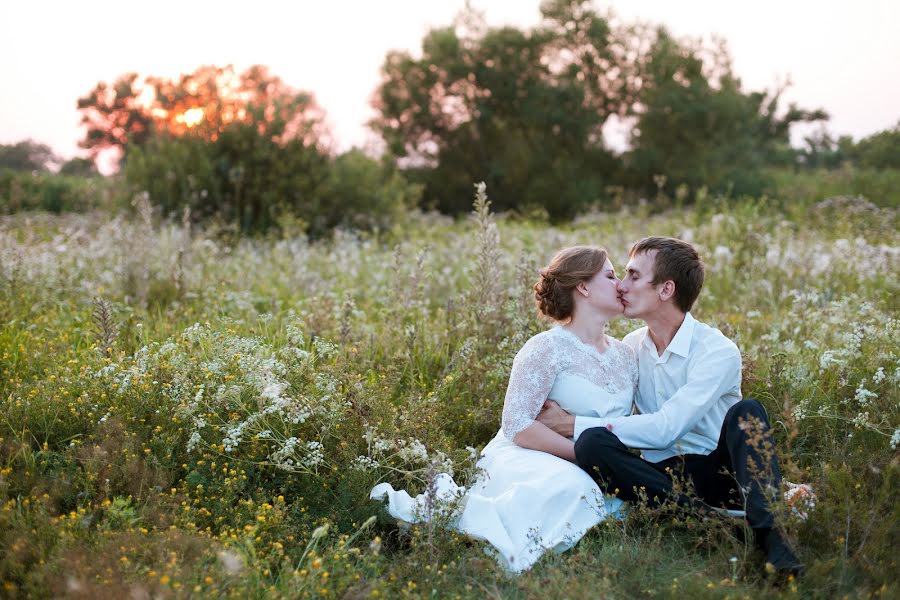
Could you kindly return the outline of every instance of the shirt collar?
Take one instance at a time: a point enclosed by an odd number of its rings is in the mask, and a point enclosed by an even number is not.
[[[686,314],[683,322],[676,334],[666,349],[668,351],[683,357],[688,357],[693,333],[695,327],[696,321],[689,312]]]
[[[688,311],[685,315],[684,320],[670,343],[660,357],[657,353],[656,347],[649,333],[649,328],[646,329],[642,343],[644,349],[660,359],[668,355],[666,353],[673,353],[686,358],[689,354],[690,346],[696,321]]]

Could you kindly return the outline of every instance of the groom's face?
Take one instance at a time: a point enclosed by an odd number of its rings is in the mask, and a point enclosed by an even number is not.
[[[626,265],[626,272],[618,287],[619,295],[624,307],[624,316],[629,318],[642,319],[651,314],[658,309],[661,302],[658,287],[652,284],[654,263],[656,251],[635,254]]]

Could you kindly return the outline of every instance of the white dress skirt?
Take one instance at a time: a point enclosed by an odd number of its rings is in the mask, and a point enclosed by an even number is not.
[[[470,490],[458,486],[448,474],[439,474],[428,492],[415,497],[384,482],[374,487],[370,495],[373,499],[387,499],[390,515],[405,523],[418,523],[432,518],[435,507],[452,506],[456,509],[448,522],[451,527],[491,545],[487,549],[504,569],[516,573],[530,568],[545,551],[563,552],[574,546],[590,528],[603,520],[621,514],[622,501],[603,494],[592,478],[574,463],[544,452],[522,448],[511,441],[516,434],[533,423],[545,400],[553,399],[571,414],[596,417],[630,415],[637,378],[637,367],[633,352],[619,341],[609,338],[609,348],[601,354],[561,326],[532,337],[515,356],[504,405],[501,429],[483,450],[477,465],[480,472]]]

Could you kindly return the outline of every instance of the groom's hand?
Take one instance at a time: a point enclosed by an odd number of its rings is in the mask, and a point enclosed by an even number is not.
[[[546,400],[541,411],[537,417],[537,420],[555,432],[570,439],[574,434],[575,417],[564,410],[554,400]]]

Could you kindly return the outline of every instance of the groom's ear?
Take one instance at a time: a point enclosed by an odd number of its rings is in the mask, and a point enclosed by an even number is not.
[[[666,280],[659,288],[659,296],[661,301],[667,301],[674,296],[675,290],[675,283],[671,280]]]

